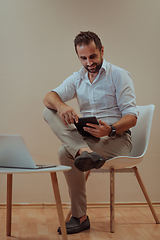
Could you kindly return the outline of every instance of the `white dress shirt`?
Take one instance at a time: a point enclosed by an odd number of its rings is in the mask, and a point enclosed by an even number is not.
[[[63,102],[65,102],[74,98],[77,98],[78,104],[80,109],[80,113],[84,116],[96,116],[98,120],[100,119],[108,124],[113,124],[119,120],[124,116],[128,114],[131,114],[138,117],[138,112],[136,106],[135,95],[133,83],[129,73],[123,69],[113,65],[110,63],[103,60],[102,66],[97,76],[92,83],[89,81],[88,74],[87,70],[83,67],[79,71],[74,73],[70,76],[58,87],[52,90],[56,92],[60,97]]]

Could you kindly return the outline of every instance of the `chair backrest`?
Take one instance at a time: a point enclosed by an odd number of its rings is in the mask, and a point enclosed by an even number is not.
[[[137,106],[138,112],[139,110],[139,115],[136,126],[131,129],[132,133],[133,148],[129,155],[130,156],[134,157],[138,157],[144,155],[147,149],[149,141],[150,134],[152,122],[153,114],[155,106],[153,105],[147,105],[145,106]]]

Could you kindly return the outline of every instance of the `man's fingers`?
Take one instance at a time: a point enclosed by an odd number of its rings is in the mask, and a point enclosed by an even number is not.
[[[63,122],[67,127],[68,123],[69,122],[67,122],[65,117],[63,116],[61,116],[61,118]]]
[[[74,119],[77,123],[78,121],[78,116],[77,115],[72,113],[73,112],[69,112],[65,114],[66,115],[61,116],[62,120],[63,121],[65,125],[72,124],[74,123]]]
[[[69,124],[74,123],[74,121],[73,117],[72,112],[69,112],[66,118],[67,118],[67,120]]]
[[[73,113],[73,117],[76,123],[78,123],[78,119],[80,117],[76,115],[78,114]],[[74,124],[74,121],[73,122]]]
[[[97,129],[88,127],[83,127],[84,131],[86,131],[90,133],[97,133]]]
[[[95,128],[95,129],[99,128],[99,125],[90,123],[85,124],[89,127]]]
[[[75,111],[74,110],[74,109],[67,106],[66,106],[63,108],[59,109],[59,114],[62,120],[65,125],[72,124],[74,123],[74,119],[77,123],[78,122],[78,118],[79,118]]]
[[[90,133],[92,135],[96,137],[99,137],[99,131],[97,131],[97,129],[89,127],[85,127],[83,128],[85,132],[86,131]]]

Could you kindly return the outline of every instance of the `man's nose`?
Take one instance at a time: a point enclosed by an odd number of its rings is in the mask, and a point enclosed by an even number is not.
[[[87,61],[87,65],[90,66],[92,65],[92,63],[91,59],[88,58]]]

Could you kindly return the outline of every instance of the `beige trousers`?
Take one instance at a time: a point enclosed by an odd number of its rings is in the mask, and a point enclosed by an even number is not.
[[[73,216],[78,218],[86,214],[87,208],[87,203],[85,183],[84,173],[78,170],[74,165],[74,159],[78,151],[82,147],[90,147],[94,151],[100,154],[107,159],[109,159],[119,155],[123,156],[128,155],[132,148],[132,143],[131,136],[126,133],[117,134],[111,138],[107,136],[99,138],[89,137],[83,138],[79,133],[73,124],[66,126],[63,123],[58,113],[54,110],[49,109],[45,108],[43,113],[45,121],[49,124],[52,130],[56,135],[62,142],[62,146],[60,148],[58,152],[60,164],[73,167],[70,171],[64,172],[66,180],[68,185],[71,202],[71,211]]]

